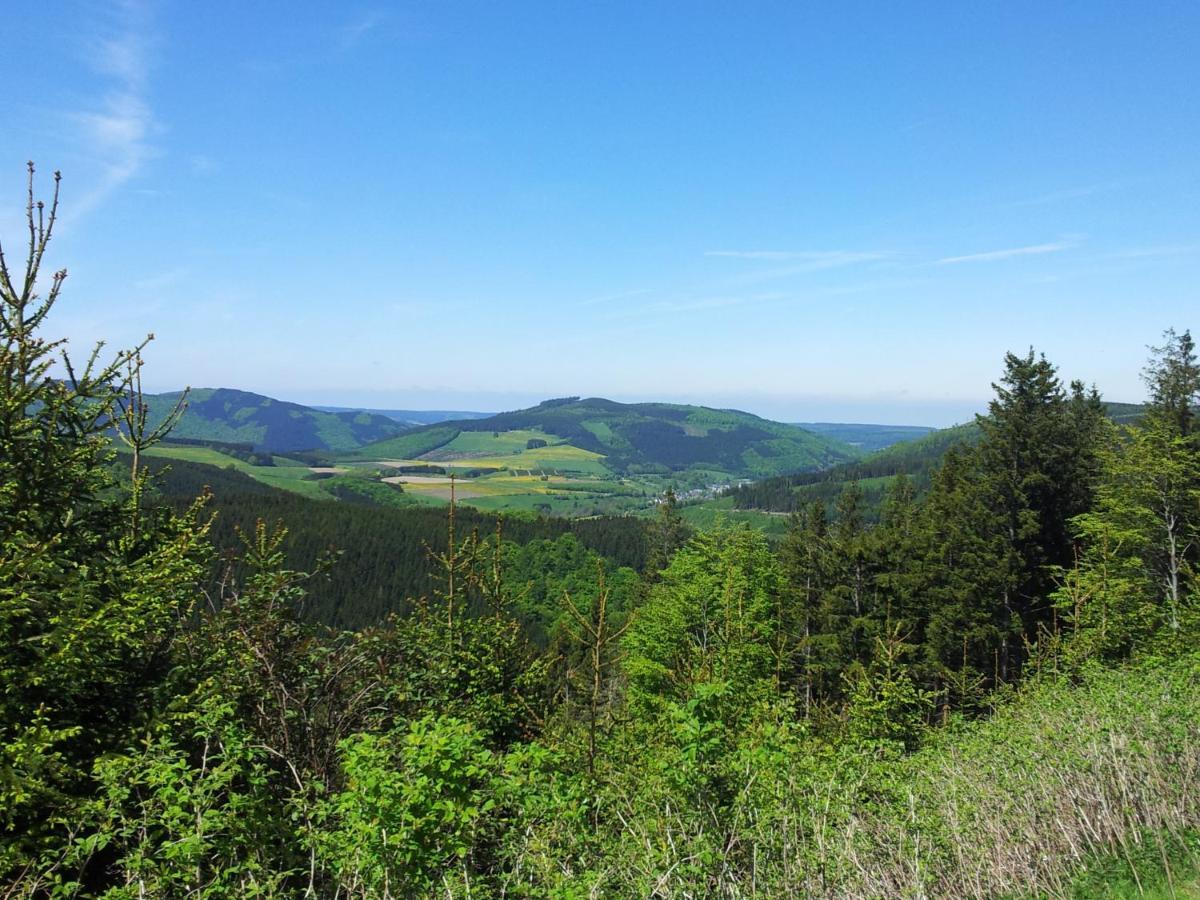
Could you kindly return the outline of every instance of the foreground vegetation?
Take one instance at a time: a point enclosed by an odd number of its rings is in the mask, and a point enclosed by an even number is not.
[[[61,345],[40,336],[66,275],[54,275],[44,300],[32,294],[56,213],[34,204],[31,171],[29,271],[0,272],[0,785],[0,896],[33,897],[1093,896],[1111,888],[1181,895],[1197,882],[1200,823],[1200,609],[1195,572],[1200,548],[1200,460],[1195,413],[1200,376],[1190,335],[1171,332],[1146,369],[1152,403],[1140,424],[1113,426],[1096,392],[1062,384],[1046,359],[1009,355],[977,441],[948,453],[920,501],[910,481],[896,478],[872,527],[853,483],[838,498],[832,520],[820,501],[794,515],[778,548],[751,528],[723,523],[691,535],[673,501],[661,504],[634,565],[623,567],[573,534],[532,536],[518,547],[451,506],[443,542],[430,549],[433,584],[373,626],[343,631],[306,614],[311,589],[338,566],[335,558],[306,573],[288,567],[284,532],[262,521],[242,530],[240,552],[225,558],[205,492],[183,510],[167,501],[151,448],[172,418],[150,419],[140,393],[140,348],[50,374]],[[113,458],[113,430],[130,453]]]

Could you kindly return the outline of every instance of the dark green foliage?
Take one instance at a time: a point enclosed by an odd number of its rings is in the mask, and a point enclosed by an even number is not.
[[[648,531],[649,556],[647,560],[647,574],[651,581],[657,580],[659,574],[670,562],[675,552],[682,547],[690,535],[690,530],[679,513],[677,498],[673,488],[668,488],[658,505],[653,523]]]
[[[506,544],[503,565],[503,577],[507,592],[514,598],[514,609],[532,641],[543,647],[561,636],[561,630],[568,615],[562,599],[564,594],[579,598],[586,597],[596,589],[598,567],[603,572],[609,591],[609,611],[620,618],[632,610],[638,590],[638,577],[635,569],[618,566],[588,548],[573,534],[567,533],[553,540],[546,538],[531,540],[523,544]]]
[[[1151,400],[1150,406],[1151,414],[1166,421],[1179,436],[1188,437],[1196,430],[1196,409],[1200,402],[1200,363],[1197,359],[1195,343],[1188,330],[1179,335],[1171,328],[1164,333],[1165,344],[1161,347],[1152,348],[1154,354],[1144,373],[1144,378],[1150,390]]]
[[[312,450],[345,451],[401,433],[408,427],[388,417],[357,412],[327,412],[243,391],[221,388],[187,391],[187,408],[172,432],[172,438],[197,440],[206,443],[249,443],[254,450],[266,453]],[[160,421],[181,398],[180,392],[146,396],[153,423]]]
[[[871,483],[871,490],[864,489],[864,514],[868,520],[877,520],[884,489],[879,481],[903,474],[910,476],[919,494],[927,490],[934,472],[945,454],[952,447],[978,440],[978,426],[971,424],[941,430],[913,440],[894,444],[859,461],[843,463],[824,472],[811,472],[765,479],[730,489],[727,493],[733,497],[736,508],[794,512],[815,501],[823,502],[830,513],[847,482]]]
[[[413,505],[413,501],[405,495],[401,485],[352,476],[333,476],[324,479],[322,489],[335,499],[366,506],[395,507],[401,508]]]
[[[1147,408],[1145,404],[1120,403],[1106,400],[1104,404],[1107,417],[1116,424],[1125,425],[1131,425],[1138,424],[1145,414]]]
[[[335,627],[356,629],[381,622],[389,613],[407,613],[413,599],[428,595],[432,588],[430,552],[445,552],[447,510],[443,507],[390,507],[353,493],[342,504],[311,500],[268,487],[236,471],[174,460],[151,459],[148,466],[156,474],[155,489],[181,509],[207,488],[212,492],[211,508],[216,514],[210,538],[220,557],[240,547],[239,530],[250,533],[259,519],[290,523],[283,549],[288,567],[309,571],[326,552],[337,551],[340,561],[329,573],[308,585],[302,617]],[[647,559],[647,531],[644,521],[633,517],[582,519],[504,517],[504,539],[519,544],[573,534],[586,547],[617,565],[641,571]],[[461,507],[456,513],[462,528],[486,535],[494,533],[497,517]],[[222,575],[222,564],[218,562],[213,577]],[[390,491],[389,485],[375,485]]]
[[[0,253],[0,635],[0,835],[0,879],[64,848],[80,805],[88,801],[92,765],[133,737],[148,716],[169,672],[169,652],[182,616],[194,605],[207,548],[196,505],[182,516],[142,506],[139,489],[145,473],[133,472],[135,490],[127,501],[115,495],[111,473],[112,450],[106,432],[140,367],[139,347],[100,364],[98,348],[81,368],[66,357],[63,342],[43,339],[38,332],[59,295],[66,271],[53,274],[45,299],[35,293],[39,266],[55,225],[58,191],[48,210],[34,200],[34,172],[30,164],[28,203],[30,243],[25,272],[12,273]],[[56,357],[61,357],[67,379],[48,377]]]
[[[929,489],[935,471],[950,448],[975,443],[981,433],[976,422],[935,431],[913,439],[891,444],[861,460],[841,464],[823,472],[811,472],[764,479],[729,489],[726,493],[733,497],[735,508],[793,512],[814,501],[822,501],[830,512],[847,481],[858,481],[864,495],[864,514],[869,522],[878,521],[887,482],[901,473],[910,478],[918,495],[922,495]],[[1109,420],[1122,424],[1135,424],[1147,411],[1144,405],[1103,401],[1103,409]]]

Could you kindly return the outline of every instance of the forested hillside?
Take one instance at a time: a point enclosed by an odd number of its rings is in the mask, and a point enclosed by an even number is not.
[[[186,409],[171,431],[173,438],[251,445],[254,450],[271,453],[308,450],[346,451],[400,433],[408,426],[386,416],[359,411],[328,412],[243,391],[223,389],[191,389],[184,398],[182,392],[148,395],[145,399],[152,427],[162,422],[181,399],[186,399]]]
[[[453,507],[425,514],[445,521],[420,593],[370,574],[416,557],[410,518],[351,504],[307,504],[221,470],[151,471],[156,432],[139,391],[144,345],[69,366],[70,378],[50,377],[64,345],[45,335],[66,274],[38,277],[58,205],[35,206],[31,165],[26,269],[0,265],[0,876],[3,897],[153,898],[664,897],[1000,897],[1185,896],[1200,884],[1200,581],[1200,369],[1190,332],[1168,331],[1145,368],[1150,405],[1135,424],[1112,423],[1098,394],[1068,387],[1044,356],[1007,354],[976,436],[945,452],[922,497],[906,474],[892,480],[877,524],[868,523],[852,481],[828,517],[821,501],[801,509],[778,548],[750,528],[722,526],[691,535],[669,494],[635,546],[623,531],[536,521],[504,526]],[[318,543],[324,516],[382,515],[389,534],[355,535],[352,521],[337,524],[347,556],[292,568],[286,526]],[[333,622],[395,613],[357,630],[313,621],[311,605],[344,562],[360,569],[325,600]],[[113,453],[113,422],[128,455]]]
[[[409,614],[414,601],[429,596],[436,586],[436,555],[447,551],[447,510],[443,507],[395,507],[374,505],[357,496],[340,503],[312,499],[272,488],[237,471],[184,461],[159,458],[150,460],[151,491],[182,511],[207,489],[212,495],[206,509],[215,516],[208,537],[217,553],[213,579],[223,576],[225,560],[240,549],[239,533],[252,533],[258,520],[287,523],[288,532],[280,547],[289,568],[311,571],[329,551],[337,552],[337,562],[323,577],[310,581],[300,615],[305,620],[333,627],[358,629],[382,623],[389,614]],[[573,541],[590,553],[580,565],[588,577],[594,576],[596,562],[603,558],[607,566],[643,570],[649,552],[644,521],[635,517],[574,519],[486,514],[462,506],[455,511],[460,534],[493,537],[498,527],[510,553],[532,541]],[[530,621],[542,633],[546,623]],[[124,464],[127,455],[117,457]]]
[[[915,491],[922,493],[928,488],[933,475],[949,448],[978,440],[977,425],[969,424],[935,431],[914,440],[893,444],[861,460],[841,464],[823,472],[795,473],[736,486],[727,491],[737,509],[759,509],[780,512],[793,512],[819,500],[831,505],[850,482],[857,482],[864,495],[864,501],[872,519],[877,520],[883,495],[894,476],[904,475],[911,479]]]
[[[981,432],[974,422],[938,430],[930,430],[923,435],[903,442],[896,441],[862,459],[837,465],[827,471],[794,473],[735,486],[725,492],[733,501],[734,509],[794,512],[821,500],[830,513],[838,498],[850,482],[856,482],[862,494],[863,513],[872,522],[878,521],[884,498],[894,478],[900,475],[908,476],[918,496],[929,488],[934,473],[950,449],[977,440]],[[1144,405],[1104,401],[1102,406],[1106,415],[1113,423],[1136,424],[1145,412]],[[1082,385],[1074,389],[1082,393]]]
[[[366,447],[359,454],[365,457],[417,457],[429,454],[449,444],[462,432],[496,433],[538,431],[551,440],[603,457],[603,466],[619,474],[666,474],[691,468],[728,474],[734,477],[823,468],[857,456],[859,452],[847,444],[792,426],[769,421],[743,412],[668,404],[623,404],[599,398],[566,398],[544,402],[530,409],[502,413],[482,419],[444,422]]]

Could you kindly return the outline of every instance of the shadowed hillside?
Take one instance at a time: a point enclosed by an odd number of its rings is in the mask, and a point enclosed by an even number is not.
[[[346,451],[399,433],[408,427],[386,416],[360,412],[327,412],[253,393],[225,388],[191,390],[188,395],[186,411],[171,433],[172,438],[250,444],[258,451],[279,452],[306,450]],[[146,396],[153,420],[160,421],[166,417],[180,398],[179,392]]]

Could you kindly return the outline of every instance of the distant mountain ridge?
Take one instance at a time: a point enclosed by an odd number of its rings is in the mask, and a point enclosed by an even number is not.
[[[380,409],[353,407],[314,406],[310,408],[326,412],[339,413],[364,413],[383,416],[412,427],[432,424],[449,420],[463,420],[485,418],[495,414],[490,412],[451,410],[418,410]]]
[[[249,392],[226,388],[208,389],[192,389],[188,394],[186,411],[171,432],[171,438],[246,444],[261,452],[278,453],[307,450],[345,452],[404,431],[406,426],[385,416],[361,412],[327,412]],[[146,395],[152,425],[162,421],[179,400],[181,392]]]
[[[835,438],[867,452],[883,449],[894,444],[918,439],[936,430],[933,426],[899,425],[888,425],[853,423],[807,422],[792,423],[811,432]]]
[[[537,406],[476,419],[441,422],[366,446],[355,455],[362,457],[415,459],[452,446],[462,433],[538,432],[555,442],[604,456],[604,467],[618,474],[665,474],[688,470],[740,477],[760,477],[787,472],[821,469],[858,458],[862,452],[839,440],[740,411],[662,403],[624,404],[602,398],[568,397],[545,401]]]

